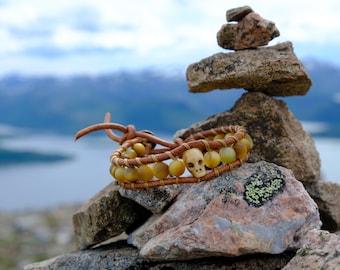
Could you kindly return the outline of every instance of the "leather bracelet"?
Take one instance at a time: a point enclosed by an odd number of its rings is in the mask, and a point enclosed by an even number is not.
[[[244,127],[237,125],[223,126],[195,133],[184,140],[180,138],[175,139],[174,142],[168,142],[157,137],[149,131],[136,131],[133,125],[124,126],[116,123],[110,123],[110,115],[108,112],[105,116],[104,123],[96,124],[85,128],[77,132],[75,140],[89,133],[99,130],[104,130],[109,137],[121,145],[111,154],[110,159],[111,164],[110,171],[111,175],[115,178],[120,186],[126,189],[145,189],[175,184],[194,183],[198,183],[202,181],[207,181],[225,172],[242,165],[248,159],[250,150],[253,145],[252,139],[246,132]],[[113,130],[121,131],[123,136],[118,136]],[[167,160],[171,160],[169,164],[163,161]],[[188,171],[187,175],[184,171]]]

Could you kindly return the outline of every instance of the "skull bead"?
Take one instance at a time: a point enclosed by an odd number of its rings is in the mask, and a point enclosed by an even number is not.
[[[206,170],[204,164],[204,158],[202,153],[199,149],[195,148],[190,149],[184,152],[182,157],[186,167],[191,174],[196,178],[200,178],[204,176],[206,174]]]

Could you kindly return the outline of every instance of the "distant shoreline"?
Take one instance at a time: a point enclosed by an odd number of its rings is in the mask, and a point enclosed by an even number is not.
[[[21,164],[42,163],[50,163],[70,160],[72,157],[67,155],[59,154],[51,154],[43,153],[32,151],[20,151],[4,149],[0,149],[0,167],[2,166],[15,165]]]

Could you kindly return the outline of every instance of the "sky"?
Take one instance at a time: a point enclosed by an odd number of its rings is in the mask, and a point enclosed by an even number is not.
[[[123,0],[60,0],[56,1],[36,0],[0,0],[0,77],[13,74],[30,75],[63,75],[108,73],[121,70],[133,70],[148,69],[184,72],[188,65],[218,52],[231,52],[218,47],[216,39],[216,33],[226,21],[226,10],[245,5],[249,5],[264,18],[274,22],[282,35],[268,44],[272,45],[289,40],[293,42],[295,53],[301,60],[312,59],[333,63],[340,66],[340,1],[336,0],[319,1],[275,0],[277,1],[259,0],[238,1],[218,0],[201,1],[193,0]]]

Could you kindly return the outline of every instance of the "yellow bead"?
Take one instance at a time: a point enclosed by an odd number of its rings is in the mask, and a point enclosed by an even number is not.
[[[181,161],[177,159],[174,159],[169,165],[169,173],[174,176],[178,177],[184,173],[185,169],[185,167],[184,162]]]
[[[214,136],[214,140],[224,139],[225,135],[226,134],[218,134]]]
[[[209,168],[214,168],[218,166],[220,164],[221,160],[219,155],[220,154],[215,151],[209,151],[204,154],[204,159],[205,165]]]
[[[125,168],[121,167],[117,167],[115,170],[114,177],[117,181],[121,182],[125,182],[127,181],[125,177]]]
[[[246,139],[250,142],[250,149],[253,148],[253,141],[250,135],[246,133],[244,137]]]
[[[112,176],[114,177],[115,173],[115,171],[118,167],[112,164],[110,167],[109,171]]]
[[[130,182],[133,182],[138,180],[138,173],[136,168],[132,167],[127,167],[126,169],[125,167],[125,171],[124,173],[125,179]]]
[[[239,142],[236,143],[233,148],[234,148],[234,149],[236,153],[236,157],[237,159],[241,159],[245,157],[247,154],[248,153],[246,144],[243,143],[239,141]]]
[[[231,131],[232,132],[228,132],[225,136],[225,138],[232,137],[233,137],[235,133]]]
[[[141,143],[136,143],[132,145],[133,150],[137,153],[137,156],[142,157],[146,154],[146,150],[145,146]]]
[[[143,181],[145,182],[150,181],[153,177],[153,171],[152,169],[149,165],[145,164],[137,168],[138,175],[138,179]]]
[[[160,179],[164,179],[169,173],[169,169],[167,164],[163,162],[158,162],[154,164],[152,168],[153,169],[153,173],[156,177]]]
[[[220,157],[222,162],[227,163],[227,164],[231,163],[236,160],[236,154],[235,150],[231,147],[223,147],[219,152]]]
[[[128,148],[130,149],[126,149],[122,154],[123,158],[132,159],[136,158],[137,156],[137,154],[135,150]]]
[[[249,140],[245,138],[242,138],[239,142],[245,145],[246,145],[247,149],[248,153],[251,148],[251,144]]]

